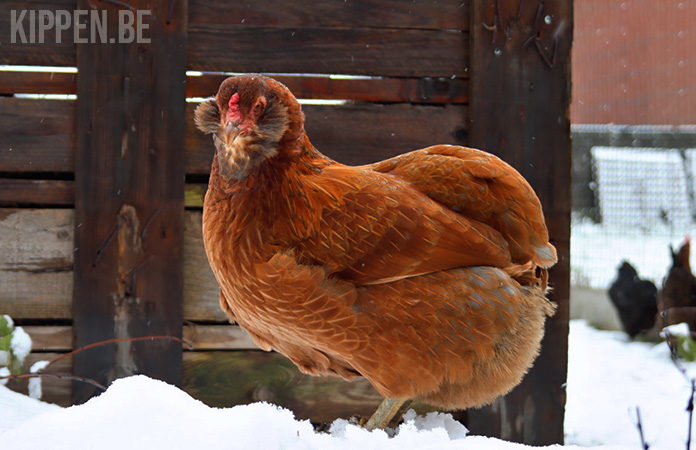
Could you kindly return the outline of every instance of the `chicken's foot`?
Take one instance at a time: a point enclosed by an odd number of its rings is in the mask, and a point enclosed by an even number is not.
[[[364,428],[370,431],[376,429],[394,428],[397,426],[403,415],[411,405],[413,401],[409,399],[385,399],[380,405],[364,426]]]

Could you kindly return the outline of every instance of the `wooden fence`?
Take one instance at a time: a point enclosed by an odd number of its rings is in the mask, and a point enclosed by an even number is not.
[[[485,148],[512,163],[538,191],[561,262],[550,273],[559,312],[548,324],[542,354],[523,384],[491,407],[468,412],[466,419],[472,431],[535,444],[561,443],[566,371],[569,265],[568,261],[570,200],[569,58],[572,33],[572,1],[564,0],[502,2],[381,0],[292,2],[269,0],[255,2],[110,0],[19,0],[0,3],[0,64],[75,67],[77,72],[0,71],[0,313],[9,314],[31,334],[35,347],[27,363],[56,356],[82,345],[114,338],[154,335],[182,336],[195,347],[192,351],[170,341],[126,342],[87,351],[57,363],[53,370],[103,380],[141,372],[179,385],[194,396],[218,407],[264,399],[293,409],[298,417],[321,421],[371,412],[381,399],[367,382],[303,376],[280,354],[260,352],[239,328],[228,324],[218,305],[218,289],[206,260],[201,237],[201,206],[213,152],[211,140],[194,129],[192,116],[196,103],[185,99],[212,96],[226,73],[257,72],[276,74],[300,99],[345,100],[336,104],[305,104],[308,133],[319,150],[347,164],[367,163],[438,142]],[[149,10],[148,43],[76,43],[73,29],[46,32],[44,43],[11,43],[12,17],[22,10],[106,10],[108,37],[116,37],[118,10]],[[88,385],[45,380],[45,399],[62,404],[84,401],[96,392]],[[16,94],[77,94],[64,100]]]

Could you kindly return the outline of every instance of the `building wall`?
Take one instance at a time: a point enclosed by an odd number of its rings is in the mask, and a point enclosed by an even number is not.
[[[577,124],[594,124],[609,123],[635,125],[645,124],[670,125],[696,124],[696,0],[576,0],[574,4],[575,12],[575,30],[572,62],[573,100],[571,107],[571,121]]]

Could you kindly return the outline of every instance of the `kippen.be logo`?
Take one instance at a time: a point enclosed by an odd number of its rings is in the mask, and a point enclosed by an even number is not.
[[[108,32],[107,10],[59,10],[55,11],[47,10],[11,10],[10,37],[10,43],[43,43],[46,37],[55,32],[55,43],[61,43],[63,31],[73,28],[73,36],[75,44],[100,43],[150,43],[150,38],[143,35],[150,26],[143,20],[147,16],[151,16],[151,10],[118,10],[117,35]]]

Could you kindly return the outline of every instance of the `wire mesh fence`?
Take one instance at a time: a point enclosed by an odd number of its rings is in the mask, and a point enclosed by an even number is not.
[[[696,234],[696,210],[694,200],[696,169],[696,133],[691,133],[694,143],[693,148],[684,147],[672,148],[641,146],[652,143],[647,136],[652,133],[652,141],[669,139],[664,130],[647,130],[643,126],[639,131],[632,128],[593,130],[594,136],[589,140],[587,135],[580,136],[573,152],[583,153],[586,174],[575,178],[582,179],[582,183],[574,183],[574,190],[585,190],[584,196],[574,192],[574,207],[571,228],[571,285],[604,289],[616,278],[616,270],[625,259],[637,269],[640,277],[653,280],[659,287],[671,264],[670,246],[678,248],[687,236]],[[629,143],[629,145],[600,145],[607,143]]]

